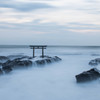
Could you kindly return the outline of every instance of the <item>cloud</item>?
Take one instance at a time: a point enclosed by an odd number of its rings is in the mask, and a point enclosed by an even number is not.
[[[26,2],[28,3],[24,2],[18,2],[12,1],[10,0],[9,2],[4,0],[5,1],[0,1],[0,7],[3,8],[11,8],[19,11],[23,11],[26,12],[38,9],[49,8],[51,8],[54,7],[45,3],[34,3]]]
[[[0,5],[4,10],[1,9],[2,13],[1,12],[2,16],[0,17],[0,21],[2,22],[17,23],[23,23],[32,22],[36,20],[40,20],[40,23],[54,23],[62,25],[65,25],[69,23],[80,23],[93,24],[100,25],[100,21],[99,23],[100,17],[99,10],[100,6],[99,5],[100,3],[98,3],[94,1],[96,3],[86,1],[84,0],[69,0],[71,1],[65,0],[44,0],[46,1],[42,0],[25,0],[25,1],[23,0],[23,2],[19,0],[12,0],[11,2],[7,2],[7,0],[6,1],[6,2],[1,1]],[[16,11],[12,9],[16,9],[18,11]],[[19,12],[22,11],[21,13]],[[42,2],[44,3],[41,3]],[[48,9],[49,8],[51,9]]]
[[[66,30],[68,31],[80,33],[95,33],[95,34],[100,32],[99,28],[97,31],[97,29],[93,30],[95,29],[68,29],[70,30]]]
[[[48,30],[49,31],[51,31],[53,28],[53,32],[54,30],[65,29],[76,29],[85,30],[90,29],[88,30],[95,29],[93,30],[98,29],[99,31],[100,27],[100,13],[99,15],[100,9],[100,5],[99,7],[100,2],[96,2],[99,0],[93,1],[95,0],[91,0],[94,2],[90,2],[90,0],[86,1],[86,0],[49,0],[8,0],[10,1],[4,0],[0,0],[0,7],[1,5],[0,12],[1,14],[0,19],[0,23],[5,23],[5,25],[3,24],[0,25],[0,27],[7,27],[8,25],[8,28],[20,28],[19,26],[21,26],[21,28],[26,28],[32,29],[33,26],[35,30],[36,27],[36,30],[41,29],[39,30],[43,31],[47,29],[48,28]],[[49,26],[47,27],[46,26],[47,24]],[[10,23],[10,27],[9,25]],[[11,27],[12,26],[14,27]]]

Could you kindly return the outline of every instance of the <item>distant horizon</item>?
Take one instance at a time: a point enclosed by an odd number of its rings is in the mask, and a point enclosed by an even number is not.
[[[47,46],[49,46],[49,47],[60,47],[61,46],[61,47],[100,47],[100,45],[47,45]],[[5,48],[6,46],[29,46],[32,45],[31,43],[30,45],[27,44],[27,45],[26,44],[20,44],[20,45],[19,44],[16,44],[14,45],[14,44],[13,45],[12,44],[0,44],[0,47],[4,46]],[[36,44],[36,45],[46,45],[46,44]],[[34,44],[33,45],[34,45]]]

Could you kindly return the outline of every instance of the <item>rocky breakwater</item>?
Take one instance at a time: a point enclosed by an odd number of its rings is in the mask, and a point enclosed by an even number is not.
[[[28,56],[16,55],[12,55],[8,56],[7,57],[5,56],[0,56],[0,74],[8,73],[15,69],[26,68],[34,66],[43,66],[43,65],[55,62],[62,60],[60,58],[56,56],[52,57],[46,56],[44,58],[40,57],[37,57],[33,58]]]

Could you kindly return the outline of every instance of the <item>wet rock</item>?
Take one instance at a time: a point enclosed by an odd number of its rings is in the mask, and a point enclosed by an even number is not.
[[[22,58],[24,56],[22,55],[8,55],[10,56],[6,56],[10,59],[8,60],[13,60],[17,58]]]
[[[51,63],[53,62],[49,59],[45,59],[46,63]]]
[[[12,70],[18,68],[18,69],[21,68],[25,68],[29,67],[33,65],[44,65],[49,63],[56,62],[62,60],[60,58],[56,56],[54,57],[45,56],[44,58],[40,57],[33,58],[33,57],[18,55],[10,55],[12,56],[8,56],[6,57],[2,56],[1,59],[6,59],[6,62],[0,62],[0,68],[1,68],[0,72],[3,73],[1,72],[8,73],[12,71]]]
[[[8,61],[2,64],[2,67],[9,67],[13,68],[14,66],[13,61],[8,60]]]
[[[22,67],[31,66],[32,65],[32,61],[28,60],[21,60],[20,58],[16,58],[18,59],[15,59],[11,61],[10,60],[5,63],[2,65],[3,67],[10,66],[12,68],[17,68],[18,66],[18,68]]]
[[[62,60],[62,59],[56,56],[52,59],[54,59],[54,61],[58,61]]]
[[[1,69],[6,73],[8,73],[12,71],[12,67],[10,66],[5,66]]]
[[[36,65],[44,65],[48,63],[56,62],[62,59],[60,59],[60,58],[56,56],[54,57],[45,56],[44,58],[39,57],[42,58],[40,60],[36,60],[32,61],[34,58],[27,56],[22,56],[24,57],[17,58],[13,60],[9,60],[1,65],[4,67],[7,67],[8,66],[12,68],[17,68],[29,66],[32,66],[33,63],[36,63]]]
[[[45,60],[38,60],[34,62],[38,65],[44,65],[45,64]]]
[[[98,69],[94,68],[92,69],[91,69],[88,71],[86,71],[80,74],[75,76],[78,83],[86,82],[98,79],[99,77],[100,79],[100,73]]]
[[[3,65],[1,64],[9,60],[9,58],[4,56],[0,56],[0,65]]]
[[[0,65],[1,67],[3,63],[0,63]]]
[[[14,64],[14,68],[21,68],[25,67],[32,66],[32,61],[28,60],[19,61],[21,60],[17,61],[14,61],[13,66]]]
[[[90,61],[89,64],[89,65],[94,66],[98,65],[99,63],[100,65],[100,58],[96,58],[96,59]]]
[[[32,59],[32,57],[21,55],[10,55],[6,57],[10,58],[8,59],[11,60],[19,59],[19,60],[27,58],[25,59]]]
[[[35,61],[36,64],[38,65],[42,65],[54,62],[56,62],[62,60],[58,57],[57,56],[53,57],[46,56],[46,57],[40,60]]]
[[[9,60],[5,63],[2,64],[2,69],[5,73],[9,73],[10,72],[15,68],[23,68],[27,66],[31,66],[32,65],[32,61],[28,60],[21,60],[21,58],[16,58],[18,59],[11,60],[13,61]]]
[[[0,67],[0,75],[4,74],[3,73],[2,69]]]
[[[8,57],[2,56],[0,56],[0,60],[8,60]]]

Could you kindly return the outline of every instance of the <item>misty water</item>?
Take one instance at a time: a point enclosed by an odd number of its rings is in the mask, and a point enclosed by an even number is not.
[[[61,58],[62,60],[63,61],[53,63],[51,64],[40,67],[34,66],[31,68],[19,70],[15,70],[11,72],[12,73],[6,75],[0,76],[0,100],[99,100],[100,96],[100,81],[99,79],[95,81],[90,82],[81,84],[77,84],[76,82],[75,75],[76,75],[84,71],[86,71],[94,67],[88,65],[89,61],[95,58],[100,58],[100,47],[66,47],[62,46],[64,47],[49,47],[45,50],[45,54],[51,56],[57,56]],[[7,46],[9,47],[0,47],[0,56],[3,55],[3,56],[14,55],[25,55],[32,56],[32,51],[30,48],[26,47],[11,47]],[[38,56],[41,54],[41,50],[36,50],[36,55]],[[100,67],[98,66],[97,66],[98,68]]]

